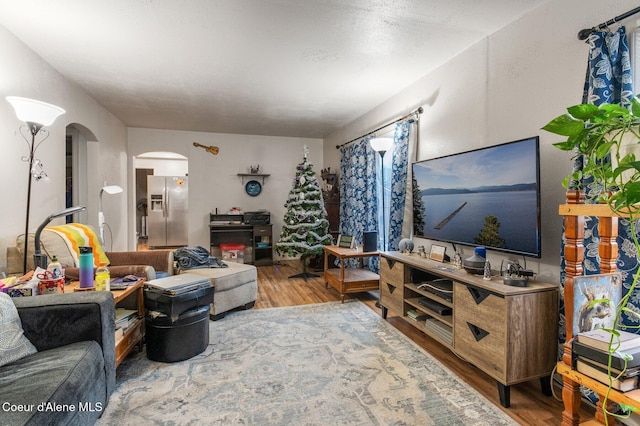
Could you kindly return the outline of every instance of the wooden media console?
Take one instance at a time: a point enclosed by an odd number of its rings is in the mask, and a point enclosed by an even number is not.
[[[544,395],[551,395],[550,375],[557,361],[558,295],[558,285],[530,281],[526,287],[505,286],[499,276],[489,281],[448,264],[433,261],[416,254],[403,254],[399,252],[382,252],[380,260],[380,300],[383,317],[386,318],[388,309],[450,349],[459,356],[479,368],[497,381],[501,404],[505,407],[510,406],[510,385],[540,378]],[[421,284],[443,279],[452,281],[452,296],[445,298],[428,290]],[[418,321],[408,315],[409,311],[417,312],[426,319]]]

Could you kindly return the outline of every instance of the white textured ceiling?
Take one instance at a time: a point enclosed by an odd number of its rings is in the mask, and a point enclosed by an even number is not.
[[[20,39],[68,79],[75,82],[128,126],[213,132],[321,138],[361,116],[476,42],[548,0],[24,0],[2,0],[0,4],[0,23]]]

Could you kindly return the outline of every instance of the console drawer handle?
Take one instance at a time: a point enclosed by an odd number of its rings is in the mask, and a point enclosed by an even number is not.
[[[488,297],[491,293],[485,290],[474,287],[468,286],[467,288],[472,297],[477,305],[478,305]]]
[[[467,324],[473,335],[476,341],[478,342],[484,338],[485,337],[489,335],[489,332],[479,327],[467,322]]]

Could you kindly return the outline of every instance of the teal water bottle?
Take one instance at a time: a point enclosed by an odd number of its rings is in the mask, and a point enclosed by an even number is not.
[[[93,278],[93,265],[94,265],[92,249],[91,247],[79,247],[80,254],[79,257],[79,268],[80,288],[90,288],[94,286]]]

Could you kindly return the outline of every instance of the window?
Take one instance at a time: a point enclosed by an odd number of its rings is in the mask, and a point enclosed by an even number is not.
[[[393,150],[391,150],[383,156],[382,170],[380,167],[380,155],[376,154],[377,174],[377,199],[378,221],[378,247],[382,250],[388,250],[388,237],[390,214],[390,206],[391,180],[393,157]],[[382,181],[384,177],[384,182]]]

